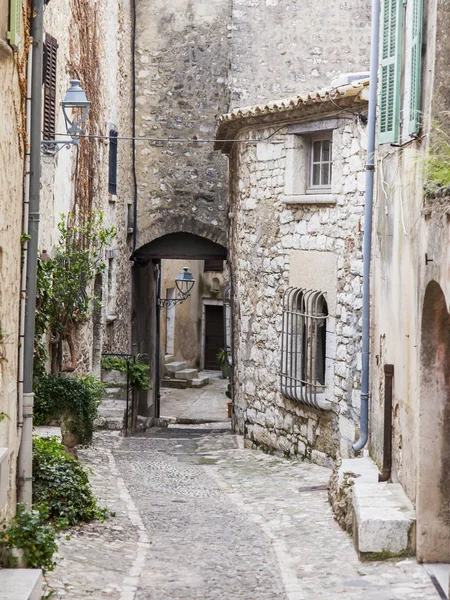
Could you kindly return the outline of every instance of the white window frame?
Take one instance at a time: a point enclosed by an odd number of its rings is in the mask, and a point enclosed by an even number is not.
[[[294,124],[289,126],[285,141],[286,152],[285,187],[284,193],[281,199],[284,204],[336,204],[337,199],[333,192],[333,180],[336,170],[332,167],[330,186],[311,186],[312,165],[312,142],[321,139],[329,139],[333,144],[333,131],[338,128],[339,123],[337,118]]]
[[[311,136],[309,142],[309,162],[308,185],[307,192],[308,194],[327,193],[331,193],[331,189],[333,166],[333,147],[332,132],[328,131],[328,132],[319,133]],[[314,164],[322,165],[325,161],[317,163],[314,162],[314,144],[317,142],[323,142],[327,140],[330,144],[330,159],[328,162],[330,179],[328,185],[315,185],[313,182],[313,168]],[[322,146],[321,148],[321,159],[322,157]]]
[[[290,287],[286,290],[283,300],[283,316],[282,325],[280,383],[281,393],[288,398],[316,408],[327,410],[332,409],[332,403],[327,397],[327,378],[328,380],[326,351],[327,341],[327,322],[329,314],[328,307],[324,293],[303,288]]]

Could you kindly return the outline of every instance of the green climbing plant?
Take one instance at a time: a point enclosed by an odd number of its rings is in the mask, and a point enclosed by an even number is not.
[[[144,362],[145,354],[138,354],[133,358],[129,358],[129,375],[131,384],[136,390],[145,391],[152,389],[151,379],[149,374],[150,368],[148,364]],[[116,370],[125,374],[127,370],[127,360],[122,357],[106,356],[102,356],[101,363],[102,369],[107,370]]]
[[[77,325],[90,317],[93,311],[99,307],[99,300],[91,290],[93,280],[97,274],[103,272],[106,267],[103,257],[106,249],[115,235],[115,229],[104,227],[102,214],[89,213],[82,218],[78,215],[62,215],[58,224],[59,238],[53,258],[42,252],[38,260],[35,357],[36,373],[42,372],[46,357],[45,349],[42,345],[42,339],[45,332],[50,333],[52,358],[51,365],[52,374],[62,371],[73,371],[76,367],[76,353],[73,335]],[[63,341],[67,341],[70,352],[70,364],[62,366],[62,345]]]

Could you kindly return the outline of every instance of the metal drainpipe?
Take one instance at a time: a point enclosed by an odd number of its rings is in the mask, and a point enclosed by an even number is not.
[[[19,447],[21,442],[23,423],[23,389],[24,367],[24,354],[25,320],[26,286],[27,275],[26,265],[28,250],[28,242],[24,240],[23,247],[20,298],[19,325],[19,348],[18,371],[18,423]],[[24,191],[22,227],[23,234],[28,235],[29,201],[30,163],[30,151],[28,143],[30,139],[31,96],[32,61],[33,47],[31,44],[29,47],[27,63],[27,84],[26,107],[26,123],[27,145],[25,153],[24,172]]]
[[[42,86],[43,58],[43,28],[44,0],[33,0],[31,15],[31,35],[33,43],[31,93],[30,157],[30,174],[28,232],[30,237],[28,248],[26,268],[27,272],[27,290],[25,324],[24,353],[23,404],[23,414],[24,422],[18,460],[19,500],[30,507],[32,500],[32,425],[33,403],[33,367],[35,320],[38,238],[39,230],[41,149]]]
[[[358,452],[366,445],[368,438],[369,396],[370,336],[370,272],[371,248],[373,199],[375,159],[375,141],[378,67],[379,30],[380,12],[380,0],[372,0],[372,18],[369,91],[368,132],[368,143],[366,169],[365,192],[364,234],[363,245],[363,295],[362,318],[362,374],[360,420],[360,437],[353,445],[353,451]]]

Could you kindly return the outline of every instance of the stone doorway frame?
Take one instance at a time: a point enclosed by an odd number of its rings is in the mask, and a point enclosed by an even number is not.
[[[419,562],[450,562],[450,314],[443,290],[436,281],[431,281],[426,287],[422,311],[420,358],[419,450],[418,461],[418,482],[416,503],[417,519],[417,533],[416,544],[417,558]]]

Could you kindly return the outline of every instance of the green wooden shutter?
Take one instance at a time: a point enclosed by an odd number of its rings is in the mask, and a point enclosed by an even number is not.
[[[9,30],[6,36],[9,41],[10,45],[16,50],[19,48],[21,39],[22,5],[22,0],[10,0],[9,7]]]
[[[403,5],[401,0],[383,0],[382,13],[382,34],[380,68],[379,117],[379,144],[398,142],[399,128],[400,88],[401,62],[401,41]]]
[[[412,13],[411,42],[410,89],[409,118],[408,129],[408,133],[413,135],[419,132],[421,121],[421,77],[422,55],[422,22],[423,0],[413,0]]]

